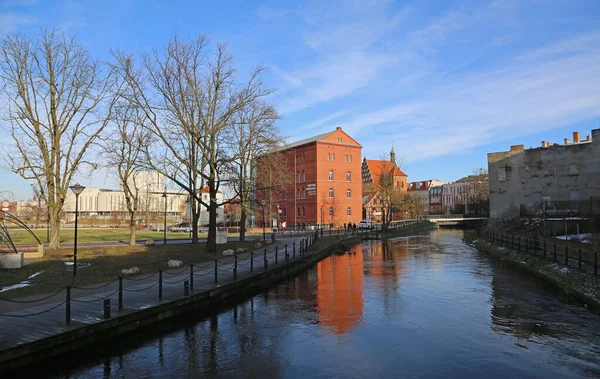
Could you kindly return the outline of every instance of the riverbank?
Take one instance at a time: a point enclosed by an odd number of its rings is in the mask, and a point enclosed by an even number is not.
[[[541,257],[525,253],[521,253],[504,247],[495,246],[480,238],[474,232],[466,234],[464,239],[466,243],[476,248],[481,252],[519,267],[551,283],[584,303],[596,312],[600,312],[600,278],[586,272],[573,267],[567,267],[561,264],[546,260]]]

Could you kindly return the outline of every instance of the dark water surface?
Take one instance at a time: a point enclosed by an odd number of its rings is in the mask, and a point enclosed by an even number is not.
[[[354,251],[330,257],[299,277],[284,283],[235,307],[201,318],[190,317],[141,334],[128,337],[71,359],[62,358],[43,370],[43,375],[58,377],[178,378],[191,377],[332,378],[463,377],[531,377],[552,378],[585,376],[600,377],[600,317],[529,274],[489,259],[461,241],[462,232],[440,230],[427,235],[396,239],[385,242],[373,241],[358,245]]]

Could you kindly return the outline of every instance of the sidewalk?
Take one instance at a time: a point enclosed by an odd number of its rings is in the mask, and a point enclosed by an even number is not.
[[[20,299],[2,300],[0,295],[0,350],[6,349],[12,346],[31,342],[65,332],[86,325],[97,323],[103,320],[103,299],[110,299],[111,317],[117,317],[124,314],[153,306],[182,297],[184,293],[184,282],[193,278],[193,289],[190,294],[206,291],[233,281],[233,273],[236,257],[230,256],[219,258],[215,267],[215,261],[194,265],[193,276],[190,276],[190,265],[162,272],[162,300],[158,300],[159,292],[159,273],[138,277],[123,278],[122,291],[123,311],[118,311],[119,281],[117,277],[113,282],[81,288],[75,286],[71,289],[70,306],[71,323],[66,325],[66,288],[56,294],[36,295],[33,299],[45,299],[31,303],[31,299]],[[286,245],[290,260],[300,257],[300,243],[309,239],[302,238],[289,238],[237,256],[237,279],[252,275],[251,268],[256,273],[264,271],[265,249],[269,267],[285,262]],[[215,285],[215,268],[218,280]]]

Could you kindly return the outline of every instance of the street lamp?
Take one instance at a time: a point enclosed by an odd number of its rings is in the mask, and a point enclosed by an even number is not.
[[[73,283],[75,283],[76,276],[77,262],[77,244],[78,240],[77,236],[78,230],[78,198],[85,188],[85,187],[78,184],[69,187],[76,196],[75,207],[75,218],[74,241],[74,254],[73,277]]]
[[[261,201],[262,209],[263,227],[263,241],[266,241],[265,224],[265,212],[264,208],[266,203],[264,199],[262,200]]]
[[[165,190],[162,195],[162,196],[164,199],[165,208],[164,209],[164,223],[163,228],[164,226],[163,235],[163,245],[166,245],[167,241],[166,236],[166,228],[167,218],[166,220],[167,214],[167,197],[166,188]]]

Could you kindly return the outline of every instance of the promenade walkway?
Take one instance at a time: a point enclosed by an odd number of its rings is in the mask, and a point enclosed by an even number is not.
[[[210,290],[234,281],[234,269],[237,268],[237,280],[265,270],[265,260],[268,268],[285,263],[287,251],[289,261],[298,258],[304,253],[311,254],[305,247],[312,242],[313,236],[306,237],[291,237],[246,253],[242,253],[235,256],[222,257],[217,260],[155,273],[151,275],[117,278],[113,282],[80,288],[74,285],[70,290],[70,298],[66,297],[68,290],[64,289],[54,294],[41,295],[22,299],[3,299],[0,295],[0,351],[16,345],[32,342],[88,325],[103,321],[103,304],[105,299],[110,299],[111,317],[117,317],[127,313],[161,304],[184,296],[184,282],[188,282],[191,294]],[[122,309],[119,311],[119,293],[122,297]]]

